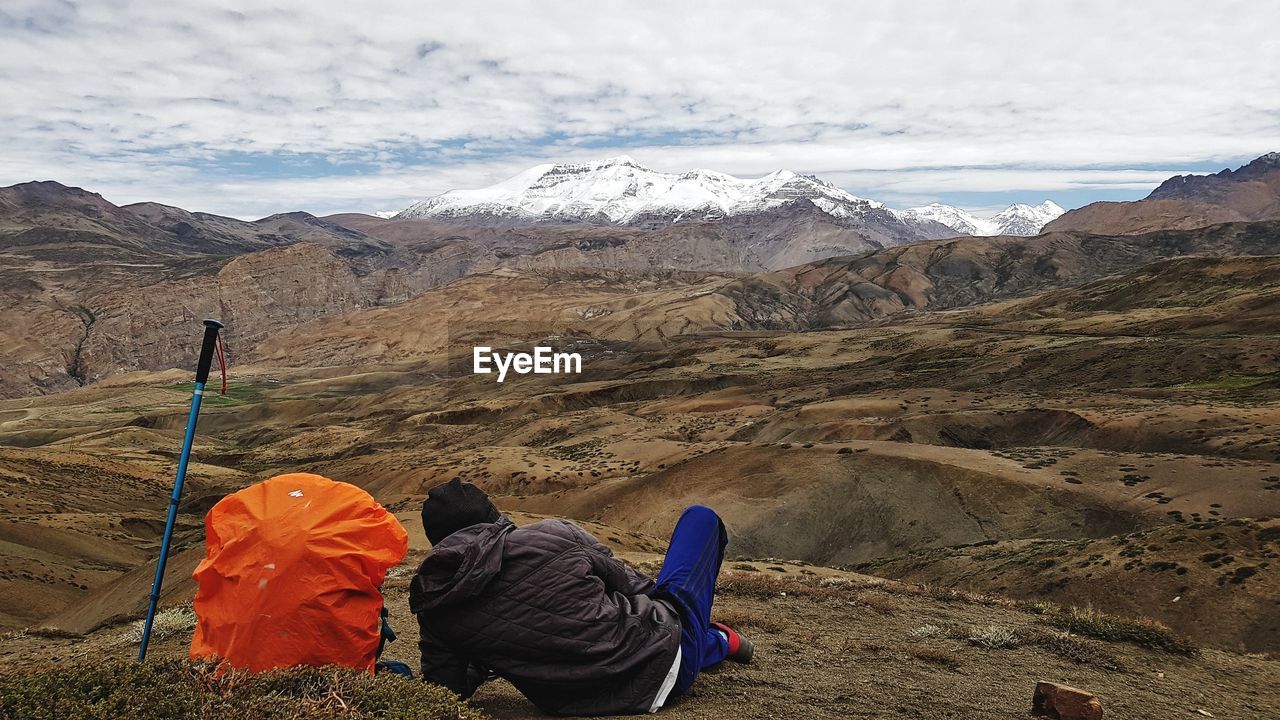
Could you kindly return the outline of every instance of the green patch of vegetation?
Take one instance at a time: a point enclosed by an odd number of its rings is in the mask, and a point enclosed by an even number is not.
[[[602,455],[602,449],[605,443],[604,439],[593,439],[566,446],[555,446],[548,448],[544,451],[547,455],[563,460],[577,462]]]
[[[215,665],[174,660],[148,663],[116,662],[67,667],[0,677],[0,717],[29,720],[98,719],[168,720],[187,718],[230,720],[315,720],[376,718],[410,720],[470,720],[484,717],[443,688],[389,674],[372,677],[366,673],[342,668],[303,668],[259,674],[219,670]]]
[[[563,441],[569,438],[572,434],[568,428],[562,427],[550,427],[542,430],[535,434],[526,444],[530,447],[546,447]]]
[[[1272,378],[1264,375],[1227,375],[1218,377],[1186,382],[1176,387],[1188,389],[1217,390],[1240,390],[1252,388]]]
[[[1149,648],[1186,656],[1197,656],[1200,650],[1189,641],[1162,624],[1151,619],[1129,619],[1111,615],[1093,609],[1067,608],[1045,616],[1043,621],[1051,626],[1072,633],[1111,642],[1127,642]]]
[[[268,399],[263,392],[270,387],[264,384],[237,382],[228,382],[226,395],[221,394],[220,382],[212,378],[205,388],[205,393],[202,400],[202,405],[206,407],[221,407],[251,404],[262,402]],[[184,382],[167,386],[162,389],[180,392],[184,395],[190,395],[194,387],[194,382]]]

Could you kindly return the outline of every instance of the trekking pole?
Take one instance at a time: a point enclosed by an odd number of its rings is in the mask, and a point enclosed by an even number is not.
[[[143,630],[138,660],[144,662],[161,591],[167,558],[183,488],[188,461],[193,442],[204,389],[215,353],[219,344],[219,331],[225,326],[217,320],[207,319],[203,321],[205,329],[185,436],[177,470],[174,488],[168,508],[167,519]],[[224,393],[225,389],[225,368],[224,364]]]

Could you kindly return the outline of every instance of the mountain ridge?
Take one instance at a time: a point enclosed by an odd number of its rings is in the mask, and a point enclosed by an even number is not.
[[[992,236],[1003,235],[1032,236],[1038,233],[1044,225],[1067,212],[1051,200],[1046,200],[1035,206],[1016,202],[990,218],[981,217],[957,207],[936,202],[925,206],[910,208],[901,212],[941,223],[964,235],[977,236]]]
[[[1118,234],[1137,234],[1154,231],[1195,229],[1223,223],[1280,220],[1280,152],[1269,152],[1233,170],[1229,169],[1206,175],[1179,175],[1167,179],[1142,200],[1126,202],[1096,202],[1070,211],[1046,225],[1043,232],[1076,230],[1087,232]]]
[[[894,239],[939,239],[957,230],[963,234],[1035,234],[1040,226],[1063,211],[1050,200],[1040,206],[1012,205],[995,218],[981,219],[955,207],[943,217],[959,214],[972,222],[946,223],[919,208],[898,211],[878,201],[856,196],[819,177],[781,169],[755,179],[744,179],[712,170],[696,169],[679,174],[654,171],[626,154],[601,161],[537,165],[490,187],[450,191],[419,201],[399,212],[394,218],[496,223],[583,223],[641,227],[652,227],[691,222],[717,222],[732,218],[759,217],[807,203],[834,222],[875,226],[878,231]],[[972,225],[979,233],[963,229]]]

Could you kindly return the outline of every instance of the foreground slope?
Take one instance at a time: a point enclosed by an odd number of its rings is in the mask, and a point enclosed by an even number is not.
[[[1100,615],[1073,616],[1051,606],[1019,604],[994,596],[964,594],[887,581],[803,563],[770,560],[730,562],[721,577],[715,616],[748,632],[756,646],[755,661],[748,667],[729,663],[703,674],[689,694],[661,712],[675,718],[811,717],[840,718],[889,713],[893,717],[996,719],[1025,716],[1035,682],[1049,680],[1084,687],[1098,695],[1108,715],[1145,720],[1204,715],[1235,720],[1270,716],[1280,711],[1280,697],[1271,681],[1278,661],[1211,650],[1190,651],[1166,631],[1153,626],[1112,621]],[[28,671],[32,661],[57,668],[131,660],[137,651],[128,624],[114,624],[83,638],[11,635],[0,643],[0,675]],[[406,561],[392,571],[384,587],[392,626],[405,632],[387,647],[387,656],[416,667],[415,620],[407,610],[408,582],[426,546],[411,524],[411,551]],[[484,717],[520,719],[542,717],[510,684],[497,679],[483,685],[468,705]],[[593,523],[586,527],[611,545],[624,559],[653,574],[659,562],[652,540]],[[191,620],[173,622],[151,647],[151,662],[186,655]],[[519,524],[537,519],[518,514]]]

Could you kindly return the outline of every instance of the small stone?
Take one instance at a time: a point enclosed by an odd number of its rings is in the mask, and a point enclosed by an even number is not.
[[[1101,704],[1097,697],[1091,693],[1070,686],[1044,681],[1037,683],[1033,694],[1032,715],[1054,718],[1058,720],[1101,720],[1103,713]]]
[[[1202,716],[1211,718],[1215,717],[1213,714],[1203,709],[1197,709],[1196,712]]]

